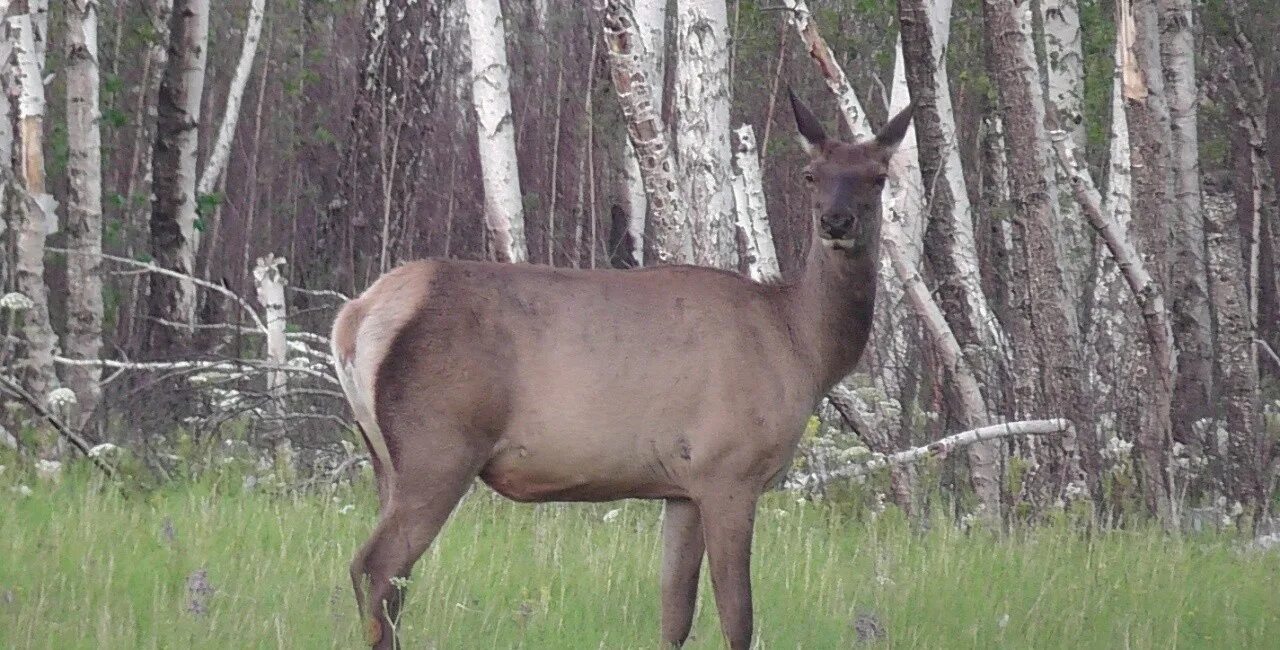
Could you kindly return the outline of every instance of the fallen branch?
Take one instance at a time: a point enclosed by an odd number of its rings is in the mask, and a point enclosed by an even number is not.
[[[1045,435],[1069,432],[1072,428],[1068,419],[1060,419],[1021,421],[983,427],[955,434],[926,445],[886,456],[880,455],[868,461],[837,470],[827,475],[827,479],[854,477],[865,475],[887,466],[907,464],[926,458],[946,455],[956,449],[977,443],[1011,436],[1032,435]]]
[[[148,371],[181,371],[210,370],[232,372],[246,368],[255,370],[289,372],[303,374],[322,379],[331,384],[340,385],[336,377],[313,369],[299,366],[249,360],[203,361],[149,362],[130,362],[105,359],[72,359],[55,355],[54,362],[61,365],[72,366],[93,366],[121,370]]]
[[[54,415],[43,408],[39,401],[15,382],[4,375],[0,375],[0,389],[26,404],[39,416],[51,424],[58,433],[110,478],[115,477],[115,469],[90,452],[92,446],[82,437]]]

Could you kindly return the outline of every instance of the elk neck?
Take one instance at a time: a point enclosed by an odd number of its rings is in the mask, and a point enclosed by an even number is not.
[[[855,245],[847,249],[834,248],[822,241],[816,233],[812,235],[805,263],[798,276],[781,287],[780,293],[789,325],[807,342],[814,368],[813,375],[820,383],[819,388],[823,393],[853,370],[864,350],[872,327],[879,260],[880,225],[878,219],[870,219],[857,235]]]

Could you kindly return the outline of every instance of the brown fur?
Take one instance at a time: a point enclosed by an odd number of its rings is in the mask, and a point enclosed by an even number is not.
[[[626,498],[665,499],[663,578],[663,640],[679,646],[688,634],[704,547],[708,552],[716,600],[726,637],[734,650],[749,647],[752,623],[749,566],[752,526],[757,498],[788,467],[808,416],[829,387],[850,371],[867,343],[875,294],[880,190],[888,156],[910,117],[899,117],[873,142],[853,146],[830,141],[798,102],[800,130],[815,146],[813,173],[818,226],[803,273],[789,282],[766,286],[732,273],[684,265],[626,271],[586,270],[443,260],[413,262],[388,273],[340,312],[332,335],[339,374],[372,450],[382,499],[381,522],[351,565],[360,611],[374,617],[369,636],[375,647],[392,647],[395,634],[384,633],[382,613],[394,621],[401,598],[390,578],[408,574],[476,475],[502,495],[518,501],[602,501]]]

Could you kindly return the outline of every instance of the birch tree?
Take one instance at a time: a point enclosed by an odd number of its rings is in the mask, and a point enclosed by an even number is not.
[[[631,16],[635,24],[635,36],[640,39],[641,64],[648,79],[653,80],[649,85],[652,95],[653,105],[661,112],[664,90],[663,78],[666,37],[666,0],[636,0],[633,4]],[[641,173],[639,155],[628,137],[624,142],[623,162],[621,170],[628,222],[628,228],[634,248],[632,254],[637,261],[644,264],[644,236],[648,205],[643,178]]]
[[[675,107],[676,156],[685,205],[697,207],[691,211],[695,262],[701,265],[730,268],[736,267],[736,249],[731,182],[730,138],[729,35],[726,0],[677,0]]]
[[[1172,219],[1169,144],[1171,136],[1159,45],[1158,14],[1155,0],[1120,0],[1117,4],[1119,31],[1118,40],[1126,45],[1123,90],[1130,136],[1133,186],[1133,232],[1146,268],[1160,287],[1166,286],[1168,275],[1167,251]],[[1172,520],[1172,502],[1165,463],[1167,442],[1172,434],[1171,414],[1174,386],[1165,384],[1168,377],[1154,366],[1150,375],[1149,402],[1143,413],[1143,421],[1135,439],[1144,496],[1149,511],[1166,524]],[[1190,387],[1198,393],[1179,397],[1196,400],[1208,383]]]
[[[510,73],[506,55],[506,32],[499,0],[477,0],[466,5],[471,48],[472,78],[472,99],[477,118],[478,138],[485,198],[485,218],[497,260],[507,262],[525,262],[528,258],[524,229],[524,221],[509,88]]]
[[[93,359],[99,358],[102,341],[103,306],[101,268],[102,236],[102,187],[99,82],[97,25],[98,27],[97,0],[71,0],[66,7],[67,61],[66,73],[68,160],[67,246],[73,253],[67,257],[68,288],[67,307],[67,330],[64,351],[70,358]],[[81,423],[94,410],[100,397],[99,370],[92,367],[71,367],[66,372],[67,381],[77,397]]]
[[[1179,354],[1179,369],[1175,420],[1182,429],[1207,415],[1206,408],[1211,401],[1210,389],[1213,385],[1212,328],[1207,293],[1207,271],[1205,259],[1205,223],[1202,216],[1197,109],[1199,95],[1196,77],[1194,18],[1191,0],[1159,0],[1159,33],[1163,80],[1170,119],[1171,171],[1174,197],[1169,282]]]
[[[736,208],[738,237],[741,241],[740,254],[745,262],[749,277],[757,281],[774,281],[781,278],[775,245],[769,222],[754,132],[750,125],[744,125],[735,131],[733,191]]]
[[[1072,309],[1068,302],[1054,238],[1054,207],[1049,194],[1049,179],[1053,177],[1047,156],[1051,150],[1044,126],[1044,109],[1029,27],[1018,13],[1023,10],[1015,0],[984,0],[984,28],[992,48],[988,64],[997,87],[1009,158],[1009,176],[1014,206],[1015,268],[1025,289],[1017,294],[1026,301],[1012,318],[1022,321],[1025,326],[1011,332],[1015,349],[1020,349],[1014,373],[1039,378],[1034,384],[1020,383],[1018,400],[1024,412],[1033,403],[1062,413],[1072,421],[1087,445],[1081,458],[1074,434],[1063,435],[1063,457],[1040,471],[1056,493],[1068,483],[1080,479],[1080,462],[1092,483],[1098,477],[1096,445],[1083,402],[1079,360],[1079,342]],[[1038,395],[1029,394],[1029,387],[1036,386]]]
[[[1058,125],[1072,137],[1076,146],[1082,148],[1087,144],[1084,123],[1084,85],[1082,39],[1078,0],[1044,0],[1040,3],[1044,34],[1046,63],[1045,68],[1047,95]],[[1088,227],[1071,197],[1070,181],[1059,172],[1055,177],[1058,193],[1058,239],[1068,298],[1073,304],[1084,305],[1090,269],[1093,257]]]
[[[263,26],[266,0],[251,0],[246,21],[245,33],[237,63],[230,83],[220,126],[210,154],[197,185],[198,195],[205,196],[211,194],[221,178],[229,161],[233,142],[240,114],[240,109],[254,63]]]
[[[633,19],[629,3],[622,0],[607,0],[600,3],[604,41],[609,54],[612,85],[619,100],[627,126],[629,139],[636,152],[646,195],[648,218],[645,233],[646,250],[645,259],[656,264],[685,263],[692,261],[692,249],[676,174],[676,164],[660,108],[655,102],[655,85],[660,85],[662,81],[653,79],[644,52],[644,43],[638,36],[639,27]]]
[[[1234,222],[1235,206],[1220,196],[1207,197],[1204,213],[1210,269],[1208,286],[1218,325],[1215,349],[1220,381],[1217,415],[1227,435],[1225,454],[1226,461],[1226,487],[1230,497],[1255,513],[1267,507],[1265,503],[1271,452],[1259,412],[1259,382],[1257,356],[1254,348],[1255,326],[1250,314],[1241,252],[1240,231]]]
[[[151,220],[151,254],[158,266],[188,275],[194,271],[194,258],[198,245],[197,160],[198,133],[206,65],[210,0],[175,0],[169,21],[170,47],[159,91],[157,128],[153,158],[153,202]],[[152,274],[150,278],[149,312],[153,320],[151,340],[161,351],[190,335],[196,309],[196,286],[191,279]]]
[[[985,379],[988,386],[994,386],[1003,346],[1003,334],[987,305],[981,287],[970,203],[961,165],[946,69],[944,63],[950,28],[951,0],[901,0],[898,5],[901,30],[901,45],[907,81],[915,108],[914,123],[919,149],[920,170],[925,195],[929,197],[929,224],[925,238],[925,249],[938,282],[938,299],[958,347],[965,350],[969,369]],[[980,442],[967,448],[972,481],[982,503],[991,513],[999,513],[999,449],[991,442]],[[971,428],[990,424],[992,403],[979,395],[979,400],[959,401],[964,427]]]
[[[12,309],[21,307],[21,337],[24,353],[16,365],[26,390],[41,399],[59,384],[52,364],[56,341],[50,320],[44,261],[47,236],[56,230],[55,203],[47,191],[43,139],[45,100],[43,80],[43,46],[44,35],[38,32],[40,2],[13,2],[7,21],[9,43],[13,59],[13,84],[16,88],[18,112],[17,144],[20,182],[8,188],[8,204],[13,213],[9,222],[17,224],[17,258],[14,269],[19,292],[26,297],[26,304],[8,306]]]

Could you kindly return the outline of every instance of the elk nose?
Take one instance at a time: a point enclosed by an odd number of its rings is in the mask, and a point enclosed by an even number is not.
[[[826,213],[821,218],[821,224],[826,235],[833,239],[841,239],[846,237],[849,233],[853,221],[853,217],[850,213],[839,212],[837,213]]]

